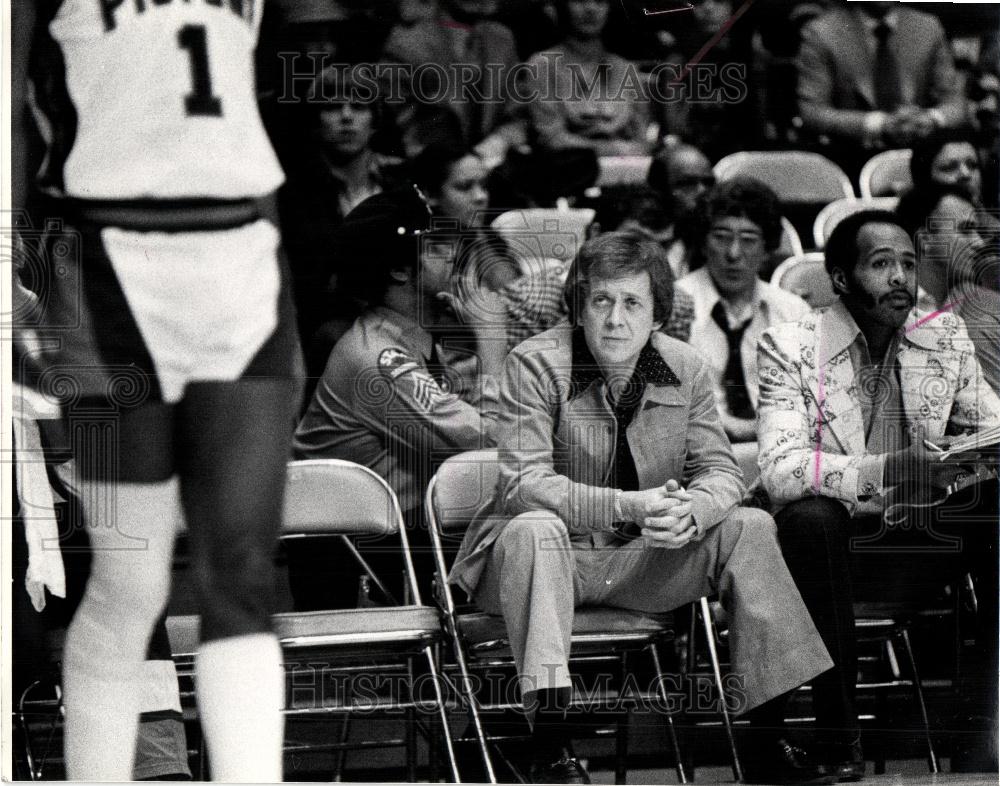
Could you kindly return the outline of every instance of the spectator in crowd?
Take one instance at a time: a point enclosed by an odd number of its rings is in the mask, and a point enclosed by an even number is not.
[[[465,284],[460,293],[467,297],[484,290],[499,297],[506,309],[506,318],[501,322],[506,326],[508,347],[512,348],[525,339],[554,325],[565,315],[562,288],[562,274],[553,266],[542,269],[522,270],[508,245],[499,234],[484,225],[489,201],[486,168],[481,158],[471,150],[456,146],[436,144],[428,147],[411,162],[411,177],[426,195],[434,213],[434,221],[442,237],[450,235],[454,241],[453,250]]]
[[[961,318],[945,311],[923,316],[914,311],[917,259],[910,236],[891,212],[866,211],[848,217],[835,228],[826,246],[826,265],[839,298],[835,305],[765,331],[758,349],[761,478],[774,508],[783,555],[836,666],[812,681],[816,727],[825,730],[831,750],[826,759],[843,761],[845,778],[860,779],[865,771],[855,701],[857,662],[853,602],[860,599],[915,599],[928,582],[946,583],[958,574],[955,554],[978,579],[981,669],[972,671],[981,682],[968,694],[974,702],[993,704],[996,693],[996,584],[997,487],[974,485],[938,506],[906,509],[906,505],[944,497],[952,483],[974,480],[973,469],[939,459],[929,444],[948,442],[947,436],[1000,426],[1000,400],[985,380]],[[885,526],[906,517],[906,526]]]
[[[982,171],[977,151],[972,143],[961,138],[951,137],[940,137],[914,145],[910,162],[910,171],[914,191],[922,191],[939,186],[947,186],[955,188],[974,204],[982,205]]]
[[[908,147],[941,132],[962,128],[968,124],[967,107],[944,31],[935,17],[894,2],[841,3],[805,26],[798,59],[798,94],[800,115],[807,131],[830,140],[829,155],[846,169],[849,175],[856,175],[862,163],[879,149]]]
[[[571,752],[566,715],[570,694],[568,655],[575,606],[594,604],[651,612],[665,612],[717,589],[729,612],[734,672],[744,676],[745,705],[755,723],[771,729],[772,738],[760,740],[746,769],[749,780],[763,782],[807,780],[828,774],[825,768],[804,765],[800,753],[779,740],[784,719],[771,713],[774,699],[828,668],[829,659],[782,562],[769,515],[738,506],[745,487],[715,409],[709,369],[701,353],[656,331],[670,310],[671,284],[663,251],[656,243],[612,232],[584,243],[566,282],[570,321],[521,344],[509,355],[504,372],[497,437],[500,453],[500,474],[493,511],[474,520],[464,539],[449,579],[470,594],[485,612],[503,615],[515,658],[524,702],[532,717],[532,782],[586,783],[587,774]]]
[[[529,105],[531,126],[535,143],[543,150],[588,149],[600,156],[647,154],[650,146],[646,137],[649,115],[640,84],[636,83],[636,72],[627,60],[606,51],[601,37],[609,14],[610,0],[559,0],[557,7],[563,38],[559,44],[546,51],[537,53],[528,61],[531,69],[530,87],[532,99]]]
[[[367,199],[349,215],[335,237],[334,252],[347,282],[369,306],[337,343],[293,440],[295,458],[341,458],[367,466],[386,479],[397,494],[412,539],[422,590],[432,574],[426,539],[418,529],[422,494],[437,462],[451,453],[492,445],[492,412],[495,407],[496,379],[506,353],[506,344],[489,334],[490,321],[503,310],[482,293],[473,304],[484,309],[485,319],[478,325],[468,305],[456,298],[452,253],[432,239],[430,210],[415,188],[408,186]],[[358,570],[353,570],[349,557],[332,544],[329,550],[310,547],[289,549],[290,585],[298,609],[350,607],[356,595]],[[442,341],[457,332],[460,321],[473,326],[481,375],[473,389],[463,389],[463,398],[452,391],[457,374],[442,358]],[[398,554],[381,552],[377,547],[361,552],[381,576],[398,568]]]
[[[680,231],[680,220],[691,215],[703,194],[715,185],[715,176],[708,158],[696,147],[684,143],[665,147],[654,156],[647,175],[647,184],[662,196],[664,216],[667,226],[664,233],[670,244],[667,249],[672,272],[677,280],[690,272],[686,245]]]
[[[295,158],[287,161],[287,181],[279,193],[279,209],[292,276],[301,334],[305,339],[308,381],[306,394],[310,394],[336,339],[349,327],[360,308],[337,286],[331,253],[334,234],[346,215],[358,204],[399,181],[400,160],[374,150],[383,127],[383,106],[372,89],[356,79],[360,72],[345,67],[329,66],[320,73],[310,94],[303,96],[296,107],[306,137],[298,143]]]
[[[407,156],[411,157],[430,142],[442,142],[473,147],[492,165],[502,161],[509,147],[525,142],[525,121],[516,114],[516,106],[507,99],[508,75],[519,62],[512,33],[503,25],[488,18],[495,10],[495,3],[484,0],[441,0],[436,16],[408,26],[398,25],[391,31],[383,53],[383,60],[410,67],[403,81],[409,97],[406,110],[397,118]],[[474,79],[470,83],[462,69],[471,66]]]
[[[918,258],[917,281],[930,300],[931,308],[951,311],[963,318],[985,377],[995,391],[1000,392],[1000,255],[997,242],[1000,237],[1000,225],[995,216],[977,208],[970,196],[970,182],[959,180],[947,185],[932,184],[914,189],[903,196],[896,210],[899,221],[915,240]]]
[[[704,265],[678,281],[677,288],[693,297],[695,310],[689,343],[707,359],[722,425],[732,442],[752,442],[756,440],[758,392],[756,361],[757,341],[765,330],[773,325],[801,318],[810,308],[799,296],[759,279],[760,270],[780,241],[781,228],[778,198],[766,185],[748,178],[737,178],[719,184],[703,196],[696,213],[692,232]]]
[[[666,60],[675,67],[662,71],[659,94],[671,100],[656,102],[659,121],[664,132],[698,146],[713,162],[737,150],[758,149],[762,134],[761,89],[754,66],[753,25],[746,22],[727,28],[737,9],[733,0],[694,0],[691,14],[679,14],[673,32],[676,41]],[[721,30],[728,30],[709,50],[703,51],[707,43],[714,40]]]

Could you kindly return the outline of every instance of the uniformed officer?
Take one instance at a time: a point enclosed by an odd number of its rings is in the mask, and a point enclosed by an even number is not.
[[[475,303],[459,295],[462,266],[454,257],[453,232],[435,237],[428,206],[417,189],[411,186],[370,197],[349,214],[337,234],[334,252],[343,279],[368,306],[334,348],[293,441],[296,458],[341,458],[365,465],[386,479],[397,494],[408,526],[422,584],[429,584],[431,563],[419,514],[423,493],[436,465],[452,454],[492,445],[498,374],[506,353],[503,303],[477,291]],[[291,585],[298,609],[354,606],[359,570],[331,554],[318,555],[314,547],[290,554]],[[376,544],[361,551],[377,571],[381,562],[389,579],[399,572],[395,550],[381,558]],[[330,559],[345,567],[331,577]],[[460,347],[471,348],[470,356],[460,359]]]

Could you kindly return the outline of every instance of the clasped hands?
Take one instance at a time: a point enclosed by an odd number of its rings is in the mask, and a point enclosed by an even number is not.
[[[698,530],[692,516],[691,494],[672,479],[661,486],[648,490],[623,492],[620,499],[621,511],[624,520],[632,521],[639,525],[645,544],[652,547],[673,549],[683,547],[697,536]]]

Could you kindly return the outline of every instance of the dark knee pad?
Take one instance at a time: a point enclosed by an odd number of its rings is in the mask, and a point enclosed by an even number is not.
[[[274,589],[273,551],[257,540],[248,536],[224,543],[213,542],[208,548],[202,547],[193,554],[194,574],[201,615],[201,637],[202,641],[269,631]]]

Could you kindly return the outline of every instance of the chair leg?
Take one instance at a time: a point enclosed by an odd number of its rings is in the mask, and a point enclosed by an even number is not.
[[[720,709],[732,757],[732,766],[734,777],[737,782],[743,782],[743,772],[735,740],[732,724],[732,720],[728,709],[721,671],[721,666],[716,645],[714,625],[707,597],[702,597],[699,602],[699,609],[702,619],[704,632],[708,647],[715,681],[719,696]]]
[[[427,661],[434,693],[434,698],[441,725],[441,730],[451,778],[453,783],[462,783],[458,769],[454,746],[440,681],[434,654],[429,646],[424,651]]]
[[[928,760],[929,768],[932,773],[938,773],[940,770],[930,728],[930,724],[921,682],[907,627],[901,627],[898,632],[904,647],[913,680],[913,685],[921,715],[928,752]]]
[[[459,691],[461,697],[465,704],[472,724],[480,754],[489,783],[494,784],[498,782],[495,773],[475,694],[473,683],[464,654],[457,636],[452,632],[453,649],[459,670],[459,678],[460,682]]]
[[[627,777],[627,760],[629,740],[629,726],[630,714],[624,702],[625,697],[620,689],[618,699],[621,706],[616,724],[615,769],[615,784],[625,784]],[[627,686],[627,652],[623,651],[620,656],[620,677],[623,689]]]
[[[332,772],[331,781],[337,783],[342,782],[343,771],[346,763],[346,758],[347,752],[346,748],[340,748],[335,752],[333,774]],[[341,725],[338,743],[342,745],[346,744],[348,740],[350,729],[351,717],[349,713],[345,713]]]
[[[672,715],[669,711],[665,714],[671,746],[675,755],[678,778],[681,784],[688,784],[689,780],[680,748]],[[649,650],[651,654],[656,675],[657,690],[665,708],[669,709],[669,698],[666,690],[664,676],[656,644],[649,644]]]

